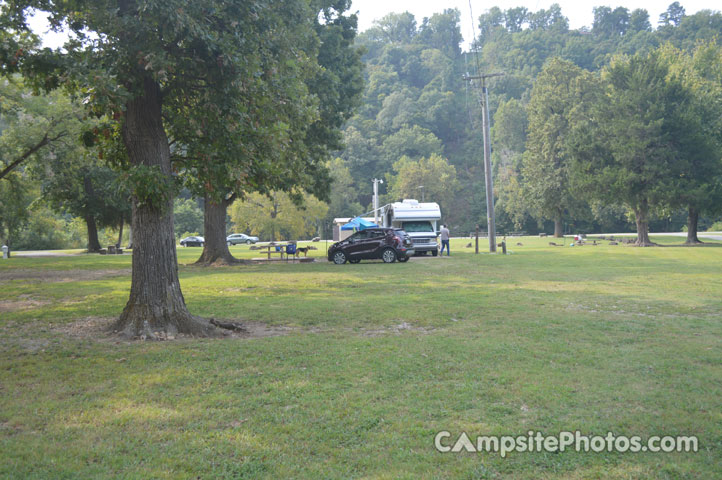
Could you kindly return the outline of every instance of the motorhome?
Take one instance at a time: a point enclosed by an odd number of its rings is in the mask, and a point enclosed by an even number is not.
[[[380,209],[380,223],[384,226],[404,229],[412,239],[414,244],[414,250],[419,254],[425,254],[430,251],[433,256],[438,256],[439,246],[437,239],[439,227],[438,222],[441,218],[440,206],[436,202],[421,203],[414,199],[405,199],[401,202],[397,202],[386,205]]]

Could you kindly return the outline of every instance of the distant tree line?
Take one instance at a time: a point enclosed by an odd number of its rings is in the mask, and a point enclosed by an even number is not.
[[[459,233],[473,231],[476,225],[486,226],[478,86],[463,82],[464,73],[504,71],[505,76],[490,81],[490,105],[492,116],[492,154],[497,202],[497,224],[501,233],[515,230],[561,232],[627,231],[636,227],[633,205],[617,194],[604,197],[582,178],[580,169],[572,170],[572,157],[592,159],[591,153],[572,148],[572,142],[585,132],[591,132],[592,125],[583,126],[582,109],[609,99],[594,94],[594,88],[601,88],[611,99],[611,72],[635,76],[635,72],[619,73],[622,64],[639,62],[651,54],[659,76],[663,74],[669,108],[663,115],[678,115],[679,120],[665,119],[665,141],[671,141],[672,122],[678,122],[678,134],[692,134],[698,122],[681,121],[693,113],[674,106],[673,94],[690,109],[719,104],[714,89],[713,57],[718,48],[712,40],[722,32],[722,13],[704,10],[689,16],[678,2],[673,2],[653,26],[646,9],[595,7],[592,27],[572,31],[558,4],[535,12],[522,7],[503,10],[495,6],[479,16],[472,52],[460,50],[460,11],[449,9],[418,22],[409,12],[388,15],[358,37],[357,43],[365,48],[366,82],[362,105],[344,127],[345,148],[339,151],[337,170],[352,180],[331,185],[347,193],[343,204],[330,202],[328,222],[334,216],[346,216],[371,209],[371,178],[387,178],[384,201],[397,201],[402,196],[420,197],[423,184],[427,200],[441,201],[446,221]],[[645,219],[651,229],[693,229],[695,222],[688,222],[690,205],[681,205],[680,188],[706,201],[709,207],[692,207],[692,215],[702,229],[718,218],[714,194],[705,187],[691,185],[690,178],[709,178],[709,167],[719,164],[720,153],[716,146],[717,122],[707,122],[698,134],[703,136],[706,162],[703,176],[689,173],[666,189],[668,201],[655,193]],[[401,179],[395,166],[401,159],[423,170],[431,157],[438,157],[456,172],[455,184],[441,188],[447,198],[429,193],[443,181],[429,172],[418,178],[438,178],[401,189],[395,184]],[[682,159],[683,145],[666,143],[677,152],[674,169],[692,168],[690,158]],[[707,67],[696,66],[707,56]],[[597,129],[593,134],[600,139],[603,132]],[[614,110],[621,116],[621,104]]]

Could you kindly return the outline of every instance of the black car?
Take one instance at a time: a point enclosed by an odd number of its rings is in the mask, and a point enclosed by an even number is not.
[[[184,247],[190,247],[194,246],[203,247],[205,242],[203,237],[197,236],[191,236],[184,238],[180,241],[180,245]]]
[[[414,254],[413,243],[411,239],[403,230],[383,227],[377,227],[363,230],[355,233],[346,239],[332,245],[328,251],[328,260],[337,264],[352,263],[358,263],[363,259],[380,259],[387,263],[391,263],[395,261],[405,262]]]

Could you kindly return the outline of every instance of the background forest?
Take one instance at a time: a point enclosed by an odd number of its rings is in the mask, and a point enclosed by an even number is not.
[[[306,195],[306,208],[300,208],[283,193],[253,194],[228,209],[228,231],[256,233],[264,240],[329,235],[332,218],[358,215],[371,210],[372,178],[383,178],[381,204],[410,197],[438,202],[454,236],[486,227],[480,88],[462,77],[479,72],[505,72],[504,76],[489,81],[490,114],[492,121],[492,156],[497,207],[497,229],[501,234],[514,231],[612,232],[631,231],[642,209],[650,230],[679,231],[686,227],[691,210],[698,215],[699,229],[719,228],[719,151],[720,55],[715,40],[722,32],[722,14],[708,10],[686,16],[683,6],[675,1],[657,21],[645,11],[595,6],[592,26],[573,31],[558,5],[539,11],[492,8],[478,16],[472,51],[461,51],[460,10],[447,10],[419,20],[409,13],[390,14],[354,39],[364,64],[364,90],[356,112],[343,126],[343,147],[326,164],[333,181],[328,203]],[[119,228],[129,218],[128,195],[96,152],[59,155],[52,149],[0,179],[0,239],[13,232],[15,249],[84,247],[95,228],[103,246],[129,236]],[[614,116],[625,109],[625,97],[629,104],[671,105],[655,119],[647,119],[645,138],[677,132],[687,135],[673,146],[680,152],[696,152],[694,159],[671,155],[655,164],[669,178],[683,178],[695,167],[708,184],[656,181],[660,188],[642,200],[625,198],[622,186],[605,197],[602,173],[611,171],[600,158],[624,153],[612,141],[634,126],[620,123]],[[77,106],[63,100],[30,96],[20,83],[4,80],[0,113],[1,150],[18,151],[30,135],[27,120],[66,150],[89,126],[69,123]],[[203,232],[203,200],[184,189],[175,201],[175,230],[177,237]],[[622,85],[651,68],[665,84],[643,98],[626,98]],[[621,99],[613,112],[576,107],[594,103],[594,92],[604,91]],[[696,141],[694,134],[709,127],[708,143]],[[588,139],[611,139],[592,152]],[[584,120],[591,117],[609,119],[598,126]],[[670,151],[670,141],[659,142],[658,151]],[[585,168],[574,167],[574,159],[583,159]],[[612,181],[619,186],[625,181],[619,173]],[[657,85],[651,76],[645,83]],[[715,165],[702,165],[708,158]]]

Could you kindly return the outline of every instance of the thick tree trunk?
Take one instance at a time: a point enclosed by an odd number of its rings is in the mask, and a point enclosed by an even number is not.
[[[694,207],[689,207],[688,214],[688,225],[686,244],[699,244],[704,243],[699,240],[697,235],[698,231],[698,225],[699,213]]]
[[[554,218],[554,237],[558,238],[562,238],[564,234],[563,231],[563,226],[561,216],[558,216]]]
[[[205,200],[204,215],[204,235],[205,241],[203,251],[196,265],[227,264],[233,264],[240,262],[230,254],[226,240],[227,235],[226,230],[226,216],[227,208],[233,200],[224,200],[218,203],[214,203],[206,194]]]
[[[635,217],[637,232],[637,240],[635,244],[637,246],[651,246],[656,245],[649,240],[648,217],[648,209],[645,201],[640,207],[635,209]]]
[[[187,309],[179,283],[173,224],[172,196],[153,202],[142,202],[134,195],[132,201],[132,223],[133,237],[132,276],[130,297],[119,319],[115,325],[115,330],[128,337],[146,339],[162,339],[180,333],[205,336],[214,334],[215,328],[207,320],[191,315]],[[123,140],[133,166],[156,167],[170,182],[171,176],[170,155],[167,138],[162,124],[160,88],[148,77],[145,82],[143,94],[128,102],[122,132]]]
[[[90,216],[86,216],[85,221],[87,226],[88,242],[88,252],[98,252],[101,248],[98,237],[97,226],[94,217]]]

